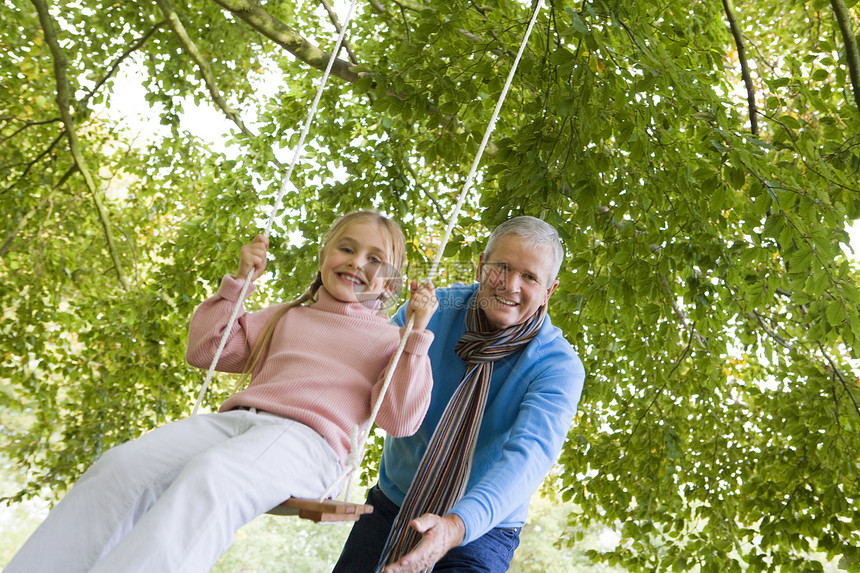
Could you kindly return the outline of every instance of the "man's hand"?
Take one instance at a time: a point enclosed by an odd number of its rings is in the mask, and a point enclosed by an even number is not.
[[[447,514],[443,517],[433,514],[427,513],[411,521],[410,526],[422,535],[422,540],[416,548],[398,561],[386,567],[382,573],[416,573],[428,569],[442,558],[451,549],[461,544],[465,536],[465,525],[459,516],[455,514]]]

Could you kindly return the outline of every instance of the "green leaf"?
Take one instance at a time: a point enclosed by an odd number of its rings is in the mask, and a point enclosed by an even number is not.
[[[828,323],[832,326],[837,326],[845,320],[846,316],[845,310],[842,304],[838,301],[834,301],[827,306],[826,315]]]
[[[816,81],[823,81],[827,80],[830,76],[829,71],[822,69],[816,69],[812,75],[812,79]]]
[[[575,31],[584,36],[589,34],[589,30],[580,16],[577,12],[569,11],[569,13],[571,16],[572,26]]]
[[[729,151],[729,149],[719,141],[717,140],[712,139],[710,142],[711,147],[721,153]]]
[[[784,115],[779,118],[779,122],[791,129],[795,129],[796,130],[801,128],[801,124],[795,116],[789,115]]]
[[[733,168],[729,170],[729,178],[732,185],[734,189],[738,190],[742,190],[745,184],[746,174],[745,170],[740,168]]]
[[[452,238],[445,246],[443,254],[444,258],[451,258],[458,254],[460,250],[461,246],[460,242],[456,237],[452,237]]]

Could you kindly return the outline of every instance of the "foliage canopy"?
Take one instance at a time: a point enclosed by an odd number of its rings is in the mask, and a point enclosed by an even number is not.
[[[641,571],[821,570],[821,555],[860,572],[860,293],[845,226],[860,215],[860,63],[857,56],[858,9],[854,2],[737,2],[555,0],[541,14],[483,164],[480,181],[445,253],[449,261],[473,261],[489,228],[515,213],[538,215],[559,227],[568,255],[550,313],[583,356],[589,377],[554,487],[583,509],[569,519],[568,536],[600,522],[621,528],[619,546],[592,558]],[[193,310],[234,267],[239,245],[255,233],[281,180],[277,159],[295,140],[335,32],[327,3],[241,0],[139,2],[0,0],[5,15],[0,31],[0,334],[0,406],[4,452],[31,471],[32,481],[15,499],[63,489],[106,448],[188,413],[203,375],[184,364],[185,327]],[[360,5],[293,183],[273,232],[273,271],[265,292],[273,298],[294,298],[313,277],[316,242],[338,212],[375,205],[402,221],[410,243],[411,276],[419,279],[471,163],[529,17],[530,7],[516,0],[370,0]],[[165,129],[146,139],[102,111],[116,102],[117,72],[126,65],[142,70],[147,101]],[[234,123],[225,152],[190,134],[180,121],[185,107],[207,101]],[[208,398],[212,408],[230,391],[228,380]],[[451,264],[447,280],[469,277]]]

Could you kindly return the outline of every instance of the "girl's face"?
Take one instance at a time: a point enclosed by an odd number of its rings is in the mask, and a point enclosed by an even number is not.
[[[390,257],[382,230],[376,223],[358,220],[350,225],[326,245],[320,258],[319,269],[323,285],[330,295],[341,302],[362,302],[378,300],[385,291],[386,284],[391,278]]]

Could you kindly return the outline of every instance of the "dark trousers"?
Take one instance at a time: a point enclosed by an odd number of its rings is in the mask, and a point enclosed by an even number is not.
[[[333,573],[374,573],[386,540],[399,508],[381,492],[378,486],[374,486],[368,494],[367,503],[374,507],[374,512],[362,516],[354,526],[347,540]],[[507,571],[515,550],[519,544],[520,528],[495,528],[473,542],[454,548],[434,566],[434,573],[448,572],[453,573],[503,573]]]

